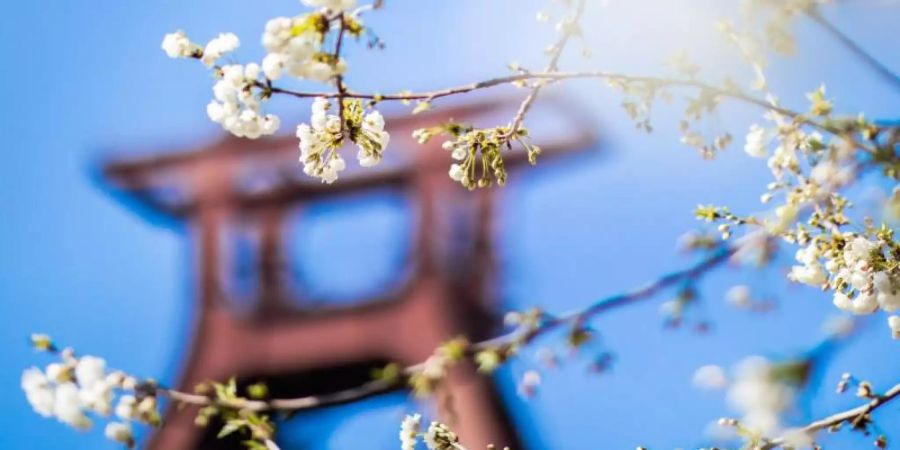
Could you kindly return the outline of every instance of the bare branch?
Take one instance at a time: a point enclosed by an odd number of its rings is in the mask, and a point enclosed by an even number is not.
[[[536,328],[524,332],[516,331],[473,344],[468,350],[469,357],[481,349],[504,347],[514,344],[522,345],[532,342],[540,336],[567,325],[576,325],[607,311],[638,302],[650,298],[659,292],[678,283],[698,279],[711,270],[725,262],[737,249],[729,246],[721,248],[691,267],[664,275],[651,283],[631,291],[605,298],[584,308],[543,322]],[[321,396],[311,396],[288,399],[256,400],[243,400],[224,403],[204,395],[186,393],[169,389],[160,389],[159,392],[180,403],[201,406],[216,405],[225,407],[255,411],[293,411],[346,402],[362,399],[402,387],[405,376],[391,380],[375,380],[357,387]],[[403,374],[407,376],[422,369],[424,362],[403,369]]]
[[[805,10],[806,15],[839,41],[852,53],[876,72],[897,90],[900,90],[900,77],[880,61],[864,49],[856,42],[824,17],[817,8],[810,8]]]
[[[898,383],[883,394],[875,397],[868,403],[827,417],[813,422],[800,429],[810,435],[827,428],[845,423],[853,423],[862,418],[864,418],[872,412],[900,396],[900,383]],[[784,437],[780,437],[766,441],[765,445],[761,446],[759,450],[770,450],[786,444],[788,440]]]

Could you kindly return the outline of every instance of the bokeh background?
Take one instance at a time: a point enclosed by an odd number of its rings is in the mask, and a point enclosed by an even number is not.
[[[303,10],[296,0],[161,0],[152,2],[87,0],[78,2],[12,1],[0,5],[0,44],[3,54],[0,191],[0,447],[14,449],[113,449],[99,428],[83,434],[32,413],[18,385],[23,368],[47,363],[27,346],[27,335],[40,330],[83,352],[105,356],[112,366],[137,374],[175,381],[193,317],[187,243],[181,230],[154,226],[116,203],[93,179],[99,160],[109,154],[203,143],[221,132],[203,113],[210,96],[210,78],[197,63],[168,60],[158,46],[164,33],[181,28],[201,42],[226,30],[243,38],[238,60],[259,60],[263,52],[257,41],[266,19]],[[520,172],[501,195],[501,303],[509,309],[540,305],[558,313],[635,286],[692,261],[674,246],[679,234],[698,226],[691,214],[697,203],[729,204],[737,211],[757,211],[768,173],[763,163],[745,156],[738,146],[710,162],[678,143],[679,105],[655,112],[657,130],[650,136],[636,130],[619,107],[618,94],[587,80],[554,90],[592,110],[601,141],[593,155]],[[536,397],[526,400],[516,394],[516,379],[538,363],[528,353],[496,374],[530,448],[690,448],[702,445],[708,423],[728,412],[721,394],[699,392],[689,385],[694,368],[707,363],[729,365],[750,354],[787,356],[810,347],[822,337],[821,324],[837,312],[825,294],[784,283],[780,268],[760,272],[718,271],[702,283],[703,314],[714,326],[708,335],[664,328],[657,307],[666,297],[599,317],[593,324],[616,360],[610,373],[591,374],[589,353],[568,361],[558,370],[541,369],[544,381]],[[390,1],[385,9],[365,18],[388,46],[383,51],[369,51],[363,43],[348,46],[349,84],[357,90],[424,90],[503,74],[511,60],[533,68],[545,64],[541,49],[553,40],[553,26],[534,20],[540,9],[559,19],[555,3],[533,0]],[[661,61],[685,48],[715,81],[727,73],[742,81],[750,75],[718,38],[715,21],[736,14],[736,2],[716,0],[614,1],[591,2],[585,21],[585,43],[594,53],[585,61],[576,40],[563,65],[653,74],[666,73]],[[804,108],[803,94],[825,82],[840,111],[865,111],[869,117],[897,119],[900,97],[809,20],[796,23],[799,54],[794,59],[772,58],[769,82],[788,105]],[[389,201],[325,207],[314,217],[315,267],[314,288],[346,294],[373,289],[395,275],[389,270],[338,272],[327,268],[351,264],[359,244],[375,254],[398,254],[405,210]],[[396,448],[398,420],[417,406],[400,394],[307,414],[284,432],[285,439],[311,449]],[[900,351],[879,316],[857,338],[834,353],[822,380],[792,418],[801,421],[854,404],[852,397],[833,395],[833,383],[848,369],[884,388],[900,375]],[[894,2],[858,0],[828,7],[825,15],[893,69],[900,70],[897,48],[900,7]],[[779,302],[776,311],[763,315],[737,311],[723,301],[725,290],[740,279]],[[729,103],[709,126],[741,136],[760,111]],[[285,119],[284,133],[306,116],[308,104],[278,100],[271,107]],[[872,445],[857,435],[828,438],[839,448],[863,448]],[[887,425],[900,421],[896,406],[883,413]],[[879,194],[876,188],[861,194],[874,203]],[[365,241],[359,232],[365,225],[373,239]],[[888,436],[900,439],[896,426]]]

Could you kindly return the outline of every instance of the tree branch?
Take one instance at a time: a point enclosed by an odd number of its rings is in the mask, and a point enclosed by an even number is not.
[[[711,270],[725,262],[736,251],[735,247],[728,246],[718,249],[692,267],[664,275],[650,284],[628,292],[608,297],[592,304],[585,308],[543,322],[536,328],[524,331],[515,331],[490,339],[475,343],[468,348],[468,357],[479,350],[509,346],[515,344],[524,345],[547,333],[566,325],[576,325],[607,311],[650,298],[659,292],[678,283],[698,279]],[[402,387],[405,377],[421,370],[424,366],[424,362],[407,367],[403,371],[404,377],[388,380],[375,380],[356,387],[329,394],[288,399],[254,400],[241,400],[234,402],[222,402],[207,396],[182,392],[170,389],[159,389],[159,393],[181,403],[199,406],[216,405],[231,408],[255,411],[294,411],[335,404],[344,403],[366,398]]]
[[[563,30],[562,35],[553,48],[552,55],[545,72],[553,72],[557,70],[559,61],[566,46],[571,37],[576,31],[580,33],[580,21],[584,11],[585,4],[585,0],[579,0],[575,14],[571,21],[565,26],[574,27],[578,27],[573,30],[568,29]],[[532,89],[528,96],[522,102],[511,124],[508,136],[515,136],[522,124],[526,115],[543,88],[544,83],[537,83]]]
[[[343,74],[337,73],[335,77],[336,86],[338,91],[337,96],[338,107],[341,130],[342,134],[345,127],[345,110],[343,102],[347,90],[343,80]],[[343,39],[346,30],[345,17],[343,12],[337,16],[337,19],[340,23],[338,33],[336,39],[335,49],[333,54],[335,67],[337,67],[340,61]]]
[[[545,80],[558,81],[574,79],[599,79],[612,81],[648,83],[661,87],[681,87],[698,89],[720,97],[733,99],[757,106],[797,120],[804,124],[828,133],[838,135],[844,134],[841,130],[829,124],[818,122],[807,117],[803,113],[780,106],[774,105],[767,101],[734,89],[720,87],[694,79],[684,79],[634,75],[598,70],[589,71],[563,72],[559,71],[533,72],[497,77],[482,81],[433,91],[394,94],[362,93],[347,91],[342,94],[338,92],[301,92],[275,87],[267,87],[258,81],[256,85],[271,92],[301,98],[312,98],[317,97],[334,98],[339,97],[367,99],[382,101],[430,100],[528,80]],[[870,153],[876,153],[876,148],[862,142],[854,141],[856,146]]]
[[[800,429],[810,435],[824,429],[847,422],[853,423],[900,396],[900,383],[898,383],[883,394],[876,397],[866,404],[841,412],[813,422]],[[770,450],[787,444],[787,440],[784,436],[769,440],[759,450]]]
[[[851,38],[840,30],[823,16],[817,8],[813,7],[805,10],[806,15],[839,41],[852,53],[876,72],[897,90],[900,90],[900,77],[863,48]]]

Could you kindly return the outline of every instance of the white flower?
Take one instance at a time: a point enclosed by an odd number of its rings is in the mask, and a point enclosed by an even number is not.
[[[796,393],[793,388],[775,379],[772,364],[764,358],[755,356],[744,359],[739,363],[735,370],[735,378],[727,394],[727,398],[731,406],[743,414],[742,424],[756,432],[766,435],[772,435],[778,432],[781,427],[780,416],[792,403]]]
[[[67,377],[69,377],[70,370],[69,367],[60,363],[52,363],[47,366],[45,371],[48,379],[54,382],[60,382],[67,381]]]
[[[362,136],[357,136],[356,142],[359,148],[357,156],[361,166],[366,167],[370,167],[376,165],[381,160],[383,151],[386,149],[390,141],[390,134],[384,130],[385,122],[380,112],[376,111],[372,111],[365,116],[362,122],[361,127]]]
[[[77,429],[88,429],[92,424],[85,414],[80,401],[78,388],[74,383],[68,382],[57,385],[55,392],[55,398],[53,410],[58,419],[62,422],[70,425]]]
[[[281,78],[284,69],[285,61],[285,57],[283,54],[275,53],[271,53],[266,55],[262,61],[262,69],[267,79],[274,80]]]
[[[818,287],[824,284],[827,280],[827,275],[819,259],[819,252],[814,243],[797,251],[795,257],[803,265],[797,265],[793,266],[788,276],[791,280],[812,286]]]
[[[306,15],[302,15],[292,18],[280,17],[269,20],[266,25],[262,40],[267,53],[262,62],[262,68],[267,78],[271,80],[276,80],[287,74],[300,78],[318,81],[327,81],[345,70],[346,62],[339,60],[333,66],[315,57],[320,54],[323,37],[318,28],[314,26],[309,26],[309,20],[318,20]],[[297,35],[297,30],[303,31]]]
[[[888,318],[888,323],[892,333],[892,337],[895,339],[900,339],[900,316],[893,315]]]
[[[105,429],[105,436],[110,440],[131,446],[133,444],[134,440],[131,427],[128,423],[110,422]]]
[[[104,359],[92,356],[84,356],[79,359],[75,369],[75,373],[76,379],[81,386],[90,386],[96,383],[104,381],[106,376],[106,362]]]
[[[801,283],[816,287],[819,287],[827,281],[827,276],[819,263],[803,266],[793,266],[788,276],[792,280]]]
[[[301,0],[306,5],[312,7],[317,7],[326,8],[335,11],[345,11],[353,8],[357,5],[357,0]]]
[[[779,234],[787,230],[793,223],[796,219],[799,212],[799,206],[789,203],[775,209],[775,220],[767,219],[765,221],[765,225],[768,232],[773,235]]]
[[[540,373],[534,370],[528,370],[523,375],[518,387],[519,394],[526,397],[534,396],[538,387],[541,383],[541,378]]]
[[[427,358],[423,365],[422,374],[424,376],[431,379],[440,379],[446,374],[445,368],[446,362],[442,356],[435,354]]]
[[[460,146],[453,149],[451,153],[451,157],[455,160],[460,161],[464,160],[468,156],[468,152],[466,148],[462,146]]]
[[[122,395],[119,399],[118,403],[115,409],[115,415],[124,420],[129,420],[135,417],[136,408],[137,402],[135,397],[131,395]]]
[[[810,179],[826,192],[832,192],[849,183],[853,177],[853,170],[848,167],[841,168],[838,164],[831,160],[825,160],[820,162],[811,169],[810,174]]]
[[[851,299],[844,292],[836,291],[833,298],[833,302],[836,307],[844,311],[851,312],[853,311],[853,303]]]
[[[82,385],[79,394],[79,398],[83,407],[93,410],[102,415],[109,415],[112,408],[112,398],[113,396],[112,387],[104,380],[88,385]]]
[[[170,58],[185,58],[190,57],[200,50],[199,46],[191,42],[187,36],[183,31],[180,30],[173,33],[166,34],[162,42],[161,47]]]
[[[414,414],[412,415],[407,415],[402,422],[399,436],[401,443],[401,450],[414,450],[418,439],[417,437],[420,431],[421,423],[421,414]]]
[[[300,77],[315,81],[324,82],[329,80],[341,71],[327,63],[320,61],[310,61],[304,65]]]
[[[245,78],[252,81],[258,79],[259,75],[261,72],[261,68],[259,64],[255,63],[250,63],[245,66]]]
[[[860,315],[864,315],[874,313],[878,308],[876,297],[873,293],[859,293],[854,300],[852,313]]]
[[[390,135],[384,128],[385,122],[379,111],[371,111],[360,119],[356,115],[358,123],[342,124],[341,119],[337,114],[330,114],[331,104],[327,98],[317,97],[311,104],[310,124],[300,124],[297,129],[297,136],[300,140],[300,162],[304,167],[304,174],[319,178],[326,183],[333,183],[338,177],[339,173],[346,168],[346,163],[336,151],[345,141],[345,137],[349,135],[358,148],[357,160],[362,167],[370,167],[379,163],[383,152],[390,140]]]
[[[437,422],[431,422],[423,437],[427,448],[430,450],[446,450],[454,448],[458,448],[456,444],[458,442],[458,438],[455,433],[454,433],[444,425]]]
[[[316,97],[311,106],[311,113],[310,124],[313,129],[322,130],[326,130],[328,116],[327,112],[330,107],[330,104],[326,98],[322,97]]]
[[[766,128],[765,129],[755,124],[750,127],[750,130],[747,135],[744,150],[749,155],[756,158],[765,158],[768,154],[766,147],[768,141]]]
[[[214,100],[207,105],[207,114],[211,120],[222,125],[224,129],[239,137],[255,139],[261,136],[274,134],[280,126],[280,119],[276,116],[269,114],[264,115],[260,113],[260,100],[252,94],[252,86],[257,80],[260,68],[255,64],[250,64],[246,66],[236,65],[226,65],[221,68],[222,78],[213,85]]]
[[[204,49],[201,61],[209,67],[213,66],[218,59],[227,54],[232,52],[239,47],[240,43],[238,37],[232,33],[222,33],[217,37],[209,41]]]
[[[751,289],[746,285],[735,285],[726,292],[726,300],[733,305],[740,307],[748,306],[752,300]]]
[[[54,401],[54,390],[50,382],[41,370],[35,367],[31,367],[23,372],[21,380],[21,386],[26,395],[27,399],[37,413],[45,417],[49,417],[53,415]]]
[[[697,369],[694,374],[692,379],[693,385],[701,389],[708,390],[716,390],[724,388],[727,384],[727,378],[723,369],[717,365],[706,365]]]
[[[851,241],[844,249],[844,257],[845,263],[849,266],[854,266],[858,262],[863,261],[867,261],[872,258],[872,253],[880,246],[876,243],[872,242],[865,238],[858,236]]]
[[[461,165],[455,163],[450,166],[449,173],[450,178],[455,181],[459,181],[463,180],[466,174],[465,171]]]
[[[880,308],[887,312],[892,312],[900,310],[900,282],[897,280],[892,280],[888,273],[882,271],[873,275],[873,284],[877,292],[876,298]]]

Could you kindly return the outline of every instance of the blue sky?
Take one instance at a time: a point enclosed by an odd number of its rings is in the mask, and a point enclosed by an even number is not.
[[[210,97],[210,79],[198,64],[168,60],[158,46],[163,34],[181,27],[201,41],[223,31],[233,31],[244,39],[237,59],[248,61],[262,56],[257,40],[266,19],[302,10],[295,0],[104,1],[3,3],[0,18],[0,44],[6,63],[0,73],[5,107],[0,114],[4,148],[0,165],[0,344],[4,357],[0,362],[0,442],[5,448],[54,449],[113,449],[98,429],[83,435],[32,413],[18,387],[22,368],[47,361],[25,345],[31,331],[44,331],[85,353],[104,355],[114,366],[140,375],[174,379],[192,316],[186,243],[179,231],[153,226],[115,202],[90,180],[99,158],[111,152],[138,152],[210,140],[220,132],[203,110]],[[502,195],[502,302],[512,308],[540,304],[552,311],[564,311],[643,283],[657,274],[691,263],[673,244],[681,233],[696,226],[691,211],[697,203],[730,204],[735,210],[754,211],[768,174],[763,165],[746,157],[737,147],[713,161],[705,161],[676,141],[677,108],[663,107],[656,116],[656,133],[639,134],[620,110],[618,95],[595,82],[578,82],[556,91],[579,101],[593,112],[603,144],[598,155],[518,173]],[[690,448],[701,444],[705,425],[726,412],[721,396],[699,393],[688,386],[694,368],[709,363],[731,364],[748,354],[789,354],[817,342],[821,323],[836,312],[825,296],[810,289],[785,286],[777,270],[748,274],[726,269],[704,280],[705,310],[715,329],[707,336],[662,329],[656,301],[615,312],[595,320],[605,345],[617,355],[613,373],[599,376],[586,373],[584,358],[545,374],[539,396],[526,402],[516,397],[510,381],[535,364],[527,355],[497,375],[533,448]],[[547,8],[544,1],[469,0],[452,2],[396,0],[367,21],[389,45],[385,51],[371,52],[362,45],[349,46],[350,85],[359,90],[428,89],[500,75],[511,60],[536,68],[544,64],[540,49],[552,40],[552,27],[535,23],[535,11]],[[733,13],[733,3],[710,0],[634,0],[591,9],[584,25],[593,56],[588,62],[578,57],[578,43],[563,65],[647,73],[663,72],[660,61],[683,47],[707,65],[712,79],[729,72],[744,80],[747,74],[715,40],[714,20]],[[802,20],[798,27],[800,57],[772,60],[771,83],[788,104],[803,107],[802,94],[825,82],[840,111],[864,111],[871,117],[897,119],[900,98],[821,31]],[[395,448],[397,418],[410,406],[395,397],[356,407],[311,415],[289,433],[317,448]],[[817,415],[850,405],[853,400],[831,394],[831,383],[848,369],[882,387],[895,381],[900,370],[900,352],[879,317],[873,326],[835,356],[809,409]],[[900,70],[896,48],[899,8],[880,1],[861,1],[826,9],[829,18],[896,70]],[[396,210],[378,200],[370,206],[324,208],[312,245],[359,231],[347,214],[359,214],[380,231],[372,250],[396,251]],[[756,288],[781,298],[778,310],[766,317],[734,311],[724,304],[723,292],[742,275]],[[322,271],[315,288],[345,292],[367,288],[390,274],[377,273],[346,279]],[[714,125],[742,136],[759,111],[728,104]],[[319,263],[326,267],[353,260],[353,246],[337,244]],[[289,123],[304,118],[308,105],[277,101],[272,105]],[[853,436],[833,439],[844,447],[870,445]],[[900,418],[895,408],[883,415],[890,421]]]

